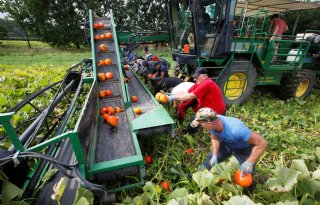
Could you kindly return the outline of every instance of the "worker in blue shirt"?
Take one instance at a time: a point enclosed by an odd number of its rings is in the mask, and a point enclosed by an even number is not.
[[[255,165],[267,146],[267,141],[260,135],[254,132],[247,128],[245,124],[240,120],[236,118],[218,115],[211,109],[206,107],[200,109],[196,114],[195,119],[189,125],[193,127],[198,127],[199,125],[206,130],[210,132],[212,145],[212,151],[208,153],[205,162],[201,165],[200,169],[204,169],[206,168],[210,170],[214,165],[219,163],[225,160],[232,155],[238,160],[240,164],[241,176],[245,173],[254,175],[254,169]]]

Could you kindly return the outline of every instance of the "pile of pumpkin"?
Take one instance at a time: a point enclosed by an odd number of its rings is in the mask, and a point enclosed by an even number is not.
[[[164,104],[168,102],[168,97],[166,96],[167,95],[161,92],[158,92],[155,96],[156,100],[159,102]]]
[[[113,94],[111,90],[107,89],[108,90],[101,90],[99,93],[99,97],[102,99],[108,96],[111,96]]]
[[[106,32],[102,34],[96,34],[94,38],[96,41],[101,40],[107,39],[111,39],[112,37],[112,33],[108,32]]]
[[[113,127],[117,127],[118,125],[119,117],[114,115],[117,113],[119,113],[123,111],[120,107],[116,106],[118,107],[105,106],[107,107],[102,107],[100,110],[100,114],[107,124],[108,124]]]
[[[97,22],[99,23],[94,23],[93,26],[94,29],[103,29],[104,27],[104,23],[102,22]]]
[[[113,73],[112,72],[109,72],[105,73],[98,73],[97,76],[99,81],[103,81],[113,79]]]
[[[98,64],[98,66],[109,65],[113,64],[112,63],[112,60],[109,58],[108,58],[104,60],[100,60]]]

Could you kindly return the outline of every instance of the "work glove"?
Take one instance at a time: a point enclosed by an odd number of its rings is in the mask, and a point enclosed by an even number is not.
[[[253,163],[246,161],[240,166],[241,173],[240,171],[240,177],[244,177],[243,176],[245,173],[250,174],[252,174],[253,170],[254,163]]]
[[[164,93],[167,97],[169,102],[170,102],[176,99],[176,96],[174,94],[170,93],[168,93],[164,92]]]
[[[217,155],[213,154],[211,160],[210,158],[210,163],[211,167],[216,164],[218,164],[218,162]]]

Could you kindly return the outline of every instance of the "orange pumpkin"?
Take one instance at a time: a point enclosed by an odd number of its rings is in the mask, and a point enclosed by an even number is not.
[[[96,41],[100,40],[100,35],[98,34],[97,35],[96,34],[94,38]]]
[[[137,107],[134,109],[134,112],[139,115],[143,112],[142,111],[141,108]]]
[[[106,44],[102,44],[99,46],[99,50],[102,52],[106,52],[108,48]]]
[[[106,80],[106,76],[105,73],[98,73],[97,77],[98,75],[98,80],[101,81],[105,81]]]
[[[112,95],[112,91],[110,90],[105,90],[105,95],[108,96]]]
[[[160,97],[164,94],[160,92],[158,92],[155,96],[156,99],[159,103],[160,101]]]
[[[104,26],[103,22],[99,22],[98,24],[98,28],[101,28],[99,29],[104,28]]]
[[[241,172],[242,171],[238,170],[234,173],[234,181],[239,185],[243,187],[249,187],[252,183],[252,176],[251,174],[247,174],[245,173],[241,178],[240,174]]]
[[[108,123],[113,127],[117,127],[118,125],[118,123],[119,117],[112,115],[108,117]]]
[[[98,66],[102,66],[105,65],[105,61],[104,60],[100,60]]]
[[[138,100],[138,98],[136,96],[132,96],[131,99],[132,102],[137,102]]]
[[[161,184],[161,185],[165,191],[168,191],[166,192],[170,191],[170,186],[169,182],[165,181],[164,180]]]
[[[103,119],[106,121],[104,122],[108,122],[108,118],[111,116],[109,114],[105,113],[103,116]]]
[[[102,107],[100,110],[100,115],[104,115],[106,112],[106,107]]]
[[[109,79],[113,79],[113,73],[111,72],[107,72],[106,74],[106,78]]]
[[[112,60],[109,58],[108,57],[105,61],[105,65],[111,65],[112,64]]]
[[[100,98],[104,98],[106,95],[105,96],[105,91],[103,90],[99,92],[99,96]]]
[[[106,40],[107,39],[111,39],[112,37],[112,33],[109,32],[105,33]]]
[[[119,113],[123,111],[122,110],[121,108],[117,106],[117,107],[114,108],[115,112],[115,113]]]
[[[168,97],[164,94],[163,93],[160,97],[160,102],[163,103],[167,103],[168,101]]]
[[[110,106],[106,107],[106,112],[111,115],[113,115],[115,112],[114,108]]]
[[[152,162],[152,157],[150,155],[146,155],[144,158],[145,163],[147,164],[151,164]]]

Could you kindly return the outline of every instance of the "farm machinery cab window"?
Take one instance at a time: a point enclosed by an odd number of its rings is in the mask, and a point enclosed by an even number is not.
[[[170,23],[172,38],[172,46],[173,52],[183,53],[184,44],[190,46],[189,54],[198,55],[205,57],[209,57],[212,48],[215,42],[215,38],[217,34],[223,29],[223,25],[225,25],[225,19],[229,20],[230,14],[227,10],[228,6],[227,1],[222,0],[204,0],[200,1],[196,0],[188,0],[182,1],[176,0],[172,0],[168,6],[170,15]]]

